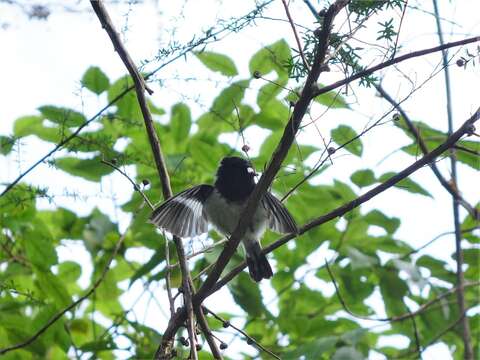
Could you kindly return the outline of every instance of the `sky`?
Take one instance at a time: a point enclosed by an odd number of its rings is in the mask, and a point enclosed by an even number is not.
[[[92,115],[107,102],[104,96],[97,97],[81,88],[80,79],[90,65],[98,66],[113,80],[125,74],[124,67],[97,19],[90,10],[88,2],[83,1],[76,5],[80,11],[64,8],[61,2],[53,2],[53,11],[47,21],[29,19],[21,8],[0,3],[0,12],[5,15],[0,20],[0,40],[3,54],[0,58],[0,74],[4,86],[0,86],[0,135],[11,134],[14,120],[23,115],[34,114],[39,106],[49,104],[70,107]],[[182,44],[224,19],[246,13],[253,7],[253,1],[209,1],[165,2],[147,1],[139,5],[122,2],[107,7],[129,51],[136,62],[154,58],[159,49],[167,46],[173,34]],[[412,246],[417,247],[441,233],[452,230],[451,200],[427,167],[415,173],[412,178],[433,193],[433,199],[409,194],[401,190],[394,189],[379,196],[361,208],[364,212],[377,207],[389,215],[401,218],[402,224],[396,235],[399,239],[412,239]],[[48,185],[55,195],[55,202],[39,201],[40,207],[64,206],[85,215],[95,206],[108,213],[124,228],[129,219],[114,207],[130,198],[130,185],[118,174],[106,177],[100,185],[86,182],[54,170],[47,165],[40,165],[24,180],[43,186]],[[192,107],[194,117],[205,111],[218,91],[228,84],[228,79],[209,72],[194,56],[186,56],[163,69],[156,78],[164,87],[152,82],[154,101],[166,109],[178,101],[185,101]],[[398,130],[389,122],[363,136],[364,154],[361,159],[343,152],[333,158],[334,164],[317,182],[330,183],[335,179],[346,181],[356,169],[371,168],[378,174],[405,168],[412,162],[412,158],[394,150],[408,143],[407,138],[398,136]],[[219,42],[208,46],[207,50],[221,52],[233,58],[242,77],[248,79],[248,59],[259,49],[283,37],[294,43],[289,23],[264,19],[256,21],[257,27],[250,27]],[[326,135],[343,120],[359,132],[390,109],[383,99],[372,96],[374,90],[355,87],[355,92],[346,96],[353,110],[331,111],[318,121],[319,130]],[[443,74],[439,73],[428,80],[403,106],[412,119],[423,121],[440,130],[446,130],[445,94],[443,88]],[[438,45],[434,18],[424,13],[434,11],[430,1],[409,1],[411,5],[419,5],[424,10],[408,9],[402,25],[399,41],[403,46],[399,54]],[[442,17],[453,21],[442,21],[446,42],[480,34],[480,4],[477,0],[444,1],[439,0]],[[403,63],[382,73],[385,77],[383,85],[391,94],[400,99],[428,78],[434,67],[441,63],[438,53]],[[454,129],[463,123],[479,106],[478,85],[480,78],[478,67],[463,68],[451,66],[454,121]],[[8,183],[51,148],[48,144],[29,137],[20,143],[13,156],[0,158],[0,184]],[[478,173],[459,164],[459,186],[465,198],[473,204],[479,202]],[[446,236],[428,248],[428,253],[454,264],[450,257],[454,249],[453,236]],[[313,19],[301,0],[291,4],[292,17],[298,22],[313,28]],[[226,310],[233,306],[228,291],[222,291],[208,301],[207,305]],[[263,129],[255,128],[245,134],[253,152],[259,149],[257,139],[267,135]],[[79,257],[81,247],[73,242],[60,251],[61,259]],[[424,359],[436,359],[439,354],[445,359],[446,346],[439,344],[424,352]],[[284,19],[284,10],[278,0],[265,13],[267,17]],[[318,144],[316,132],[304,131],[299,138],[300,142]],[[323,249],[307,260],[313,265],[321,263],[329,254]],[[341,78],[342,74],[333,70],[319,80],[326,84]],[[89,277],[88,254],[83,251],[84,265],[83,281],[86,287]],[[142,263],[149,259],[149,253],[140,251],[128,255]],[[386,19],[372,19],[371,25],[358,34],[370,35],[377,30],[375,23]],[[138,282],[123,302],[132,303],[141,287]],[[268,284],[262,284],[262,290],[267,302],[275,295]],[[78,191],[86,198],[75,201],[62,194],[66,192]],[[367,65],[379,59],[373,47],[364,60]],[[449,174],[448,161],[444,160],[437,164],[447,179]],[[258,82],[246,96],[252,104],[255,100],[255,88],[264,84]],[[136,306],[141,314],[148,304],[145,297]],[[331,284],[319,285],[327,295],[333,291]],[[402,338],[381,340],[398,345]],[[158,64],[152,61],[145,69],[150,71]],[[234,137],[224,136],[221,141],[232,142]],[[158,324],[156,317],[146,321]]]

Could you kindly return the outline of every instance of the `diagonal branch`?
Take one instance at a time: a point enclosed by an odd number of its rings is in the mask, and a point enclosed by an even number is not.
[[[397,57],[360,71],[355,74],[314,91],[312,95],[314,97],[325,93],[348,84],[356,80],[369,75],[377,71],[412,58],[423,56],[429,54],[447,49],[480,41],[480,36],[473,37],[449,43],[434,47],[416,51]]]
[[[145,94],[146,87],[144,78],[140,74],[128,52],[122,42],[105,7],[101,1],[91,0],[91,4],[102,26],[109,36],[115,48],[130,74],[134,82],[136,94],[143,117],[148,137],[152,150],[158,174],[162,185],[162,189],[165,200],[172,196],[172,192],[168,172],[159,140],[155,130],[152,116],[148,106]],[[190,348],[193,359],[198,359],[196,347],[194,315],[192,301],[192,290],[190,286],[191,281],[182,241],[179,237],[174,236],[173,239],[177,250],[182,276],[182,284],[184,300],[188,313],[188,330],[190,341]],[[168,344],[168,348],[173,347],[173,342]]]
[[[374,85],[376,89],[380,94],[384,98],[395,108],[398,110],[405,122],[408,128],[415,138],[418,143],[421,150],[423,154],[428,154],[428,149],[425,142],[421,136],[418,130],[413,123],[409,117],[397,101],[392,98],[381,85]],[[433,172],[443,187],[475,218],[478,218],[480,215],[477,210],[464,199],[459,193],[457,189],[452,186],[447,179],[444,178],[437,166],[435,162],[431,162],[430,166]]]
[[[480,119],[480,107],[456,132],[447,138],[445,142],[432,151],[403,170],[399,172],[394,176],[383,183],[377,186],[366,193],[324,215],[312,220],[299,228],[298,234],[288,234],[272,243],[261,252],[267,254],[278,248],[294,238],[298,235],[301,235],[314,228],[330,221],[345,214],[383,192],[409,176],[417,170],[430,163],[444,152],[453,146],[463,135],[468,134],[472,125]],[[208,295],[217,291],[231,280],[246,267],[246,262],[242,262],[217,282]]]

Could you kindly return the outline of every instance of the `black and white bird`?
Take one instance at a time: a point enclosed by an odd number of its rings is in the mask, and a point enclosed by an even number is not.
[[[208,231],[208,223],[212,224],[220,233],[229,236],[233,233],[249,197],[255,186],[255,171],[249,161],[238,157],[224,157],[219,165],[214,186],[203,184],[188,189],[167,200],[154,210],[148,221],[160,228],[180,237],[193,237]],[[268,191],[262,199],[242,240],[246,253],[246,260],[251,278],[257,282],[263,279],[267,279],[273,276],[272,269],[265,255],[261,253],[260,241],[267,228],[278,233],[297,233],[297,226],[291,215],[281,202]]]

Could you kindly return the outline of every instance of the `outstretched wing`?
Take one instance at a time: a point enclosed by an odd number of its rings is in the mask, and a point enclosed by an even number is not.
[[[149,222],[160,228],[180,237],[192,237],[204,233],[208,231],[208,221],[203,206],[205,201],[213,190],[213,186],[202,184],[186,190],[169,199],[155,209],[149,219]]]
[[[262,200],[263,205],[267,211],[268,218],[269,222],[268,227],[273,231],[284,234],[289,233],[296,233],[298,230],[295,221],[289,212],[286,208],[275,196],[268,192],[267,192]]]

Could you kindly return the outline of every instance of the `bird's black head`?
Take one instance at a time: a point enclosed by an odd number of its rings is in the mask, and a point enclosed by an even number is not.
[[[247,160],[237,157],[226,157],[223,158],[217,171],[217,179],[215,183],[215,186],[222,195],[228,200],[233,201],[246,200],[255,187],[254,177],[256,175],[251,163]]]

